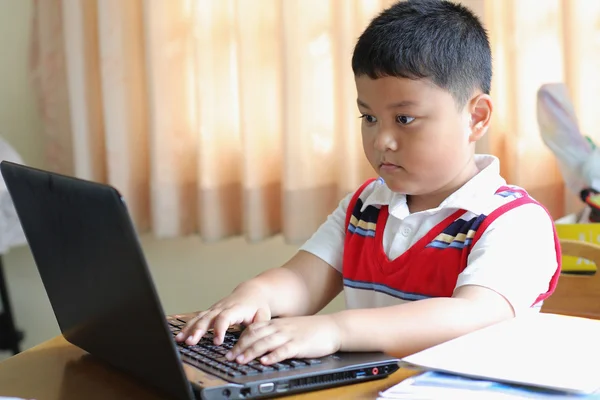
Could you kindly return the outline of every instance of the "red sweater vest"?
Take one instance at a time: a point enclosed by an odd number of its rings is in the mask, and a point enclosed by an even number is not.
[[[516,197],[488,214],[467,220],[459,218],[467,212],[461,209],[446,218],[396,259],[390,260],[385,253],[382,245],[383,233],[388,216],[388,207],[370,205],[362,211],[363,203],[359,197],[366,186],[374,180],[369,180],[362,185],[352,198],[347,211],[346,220],[346,233],[343,260],[343,270],[344,286],[379,291],[406,300],[416,300],[433,297],[452,297],[459,274],[466,268],[470,251],[489,225],[501,215],[524,204],[539,204],[527,194],[524,190],[512,187],[500,187],[495,195]],[[554,291],[560,274],[561,264],[561,253],[557,235],[554,231],[558,267],[549,284],[547,292],[540,294],[536,300],[534,305],[550,296]]]

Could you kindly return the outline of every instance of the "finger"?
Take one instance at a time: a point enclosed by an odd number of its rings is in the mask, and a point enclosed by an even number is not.
[[[215,318],[213,322],[214,340],[214,345],[220,345],[223,343],[225,335],[229,327],[237,323],[241,322],[241,311],[238,307],[234,307],[223,311]]]
[[[256,342],[264,337],[274,333],[277,331],[267,322],[260,323],[255,323],[247,327],[242,334],[234,347],[226,354],[226,359],[233,360],[239,357],[242,353]],[[238,362],[242,362],[239,359]]]
[[[186,339],[190,334],[190,332],[194,327],[196,323],[205,313],[206,312],[200,312],[188,320],[179,333],[175,337],[176,341],[182,341]]]
[[[197,344],[210,328],[214,326],[215,321],[223,311],[222,309],[217,309],[210,311],[203,316],[196,322],[195,331],[191,332],[190,338],[192,338],[185,342],[190,345],[194,345]]]
[[[244,364],[275,350],[284,345],[291,339],[286,335],[280,332],[274,332],[264,336],[253,343],[242,352],[236,359],[237,362]]]
[[[298,350],[297,345],[295,345],[293,341],[288,341],[284,343],[270,352],[270,353],[265,355],[260,358],[260,362],[265,365],[268,365],[283,361],[288,359],[293,358],[298,356]]]
[[[206,332],[204,329],[197,327],[190,334],[185,341],[186,344],[191,346],[194,345],[198,344],[198,343],[204,335]]]
[[[188,329],[183,333],[182,337],[186,344],[191,345],[196,345],[204,335],[208,329],[214,318],[221,310],[211,310],[211,311],[204,313],[196,318],[193,323],[188,325]]]
[[[256,313],[252,322],[254,323],[258,322],[262,322],[269,321],[271,318],[271,313],[269,308],[259,308]]]

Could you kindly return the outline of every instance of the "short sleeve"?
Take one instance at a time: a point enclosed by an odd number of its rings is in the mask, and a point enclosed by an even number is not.
[[[326,220],[311,237],[299,249],[308,252],[320,258],[337,270],[341,272],[342,268],[343,253],[345,236],[345,226],[346,212],[353,195],[352,192],[342,199],[335,210],[330,214]]]
[[[546,210],[537,204],[524,204],[505,213],[492,222],[474,245],[470,253],[467,266],[458,277],[456,288],[466,285],[476,285],[486,287],[495,291],[507,299],[517,314],[531,308],[538,296],[547,292],[552,278],[558,268],[554,235],[554,224]]]

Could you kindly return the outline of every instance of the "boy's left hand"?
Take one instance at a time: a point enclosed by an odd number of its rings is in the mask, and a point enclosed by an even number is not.
[[[318,315],[316,316],[309,316],[286,318],[279,318],[264,322],[257,322],[250,325],[246,328],[235,346],[226,357],[230,360],[236,359],[237,362],[244,364],[260,357],[260,362],[264,364],[271,364],[291,358],[313,358],[325,356],[334,353],[341,348],[341,332],[333,317],[329,315]]]

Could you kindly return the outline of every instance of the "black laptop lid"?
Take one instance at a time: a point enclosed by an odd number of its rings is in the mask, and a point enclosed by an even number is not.
[[[132,374],[178,399],[191,399],[191,387],[185,376],[180,362],[132,223],[119,193],[112,187],[47,172],[3,161],[0,168],[18,215],[61,330],[68,341],[120,369]]]

